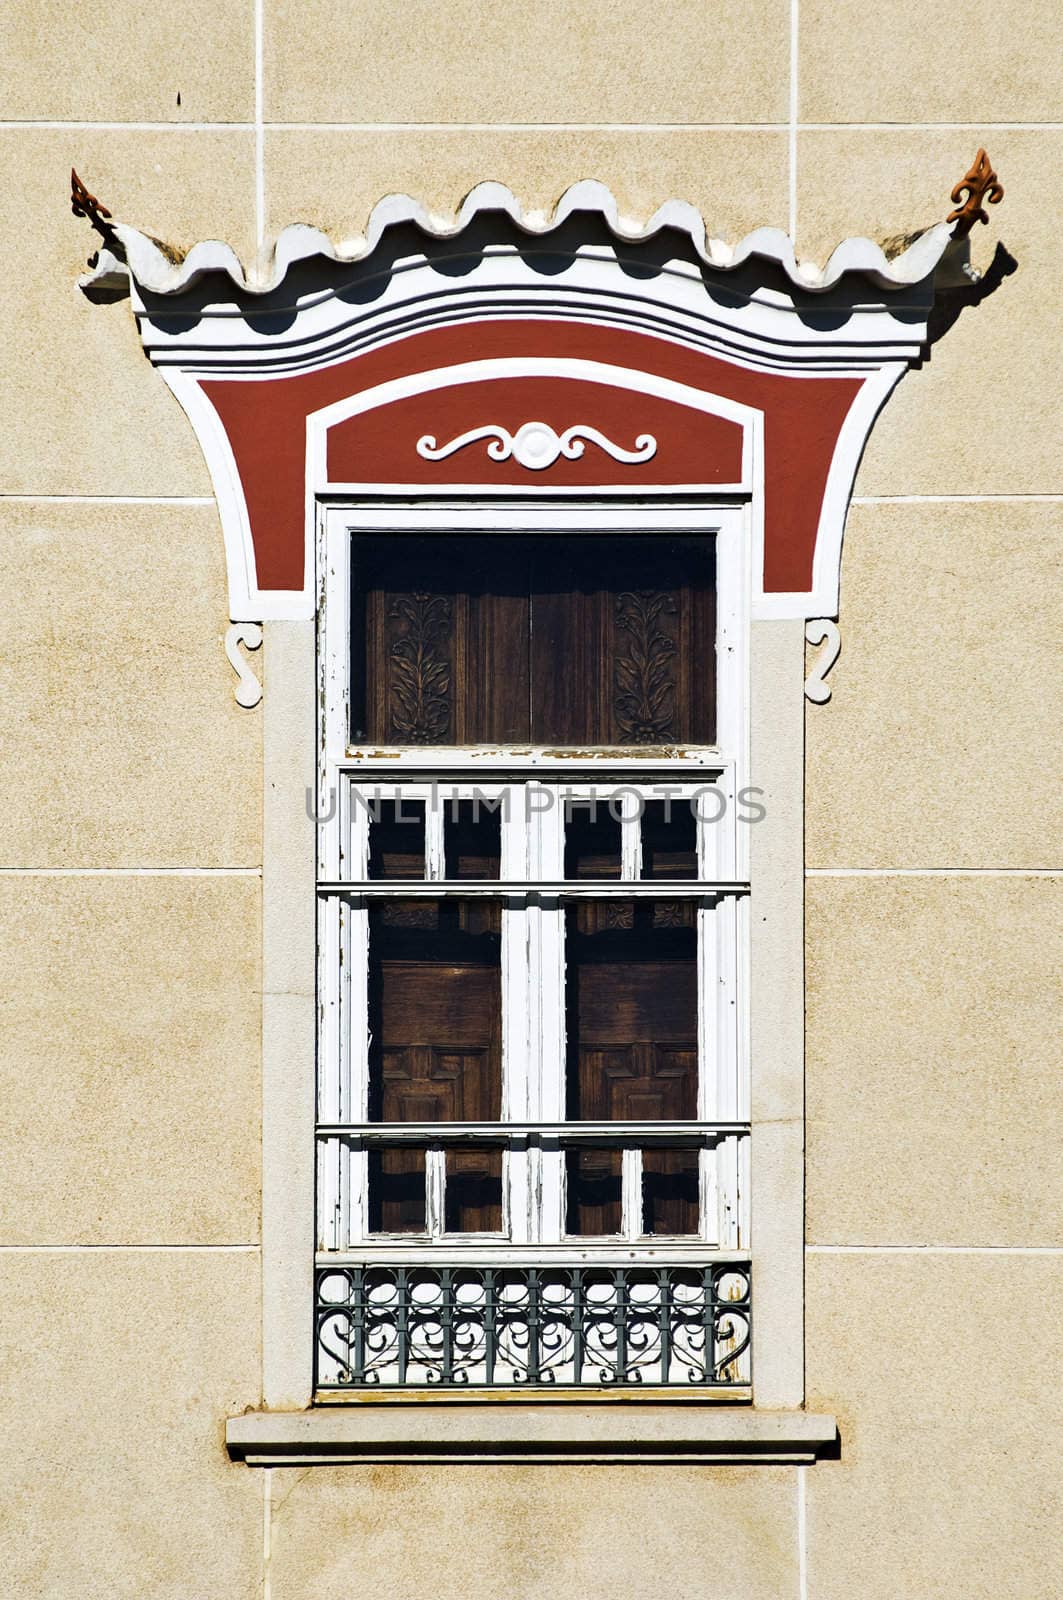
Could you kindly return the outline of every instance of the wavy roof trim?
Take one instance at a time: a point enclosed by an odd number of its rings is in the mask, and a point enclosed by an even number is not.
[[[387,195],[373,207],[364,237],[338,245],[319,229],[298,223],[283,229],[266,264],[247,272],[231,247],[215,240],[198,243],[179,261],[138,229],[119,223],[108,226],[125,254],[124,262],[109,248],[100,249],[94,270],[78,279],[81,288],[117,288],[130,275],[143,290],[160,295],[180,294],[208,272],[225,272],[242,292],[265,295],[278,288],[293,264],[319,256],[340,263],[354,263],[370,257],[388,227],[411,223],[436,240],[455,238],[482,212],[504,212],[519,229],[534,237],[548,234],[578,212],[598,214],[616,238],[632,245],[648,241],[665,228],[685,232],[701,260],[713,270],[732,271],[754,256],[778,265],[798,289],[814,293],[829,290],[848,274],[863,274],[884,290],[896,290],[922,281],[937,267],[953,236],[953,226],[941,221],[918,236],[901,254],[888,258],[879,244],[865,237],[848,238],[833,251],[824,267],[796,259],[791,239],[781,230],[769,227],[757,228],[734,246],[708,236],[703,216],[687,202],[670,201],[660,207],[643,228],[621,217],[614,194],[604,184],[585,179],[566,190],[551,213],[525,209],[507,186],[493,182],[481,182],[464,198],[455,224],[430,214],[420,203],[405,195]]]

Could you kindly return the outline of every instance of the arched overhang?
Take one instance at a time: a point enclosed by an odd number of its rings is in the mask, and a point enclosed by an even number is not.
[[[869,240],[847,240],[821,272],[797,263],[784,236],[762,229],[727,253],[685,206],[665,207],[643,234],[625,228],[605,190],[577,185],[542,226],[522,216],[509,192],[486,184],[467,201],[457,228],[441,231],[406,201],[378,206],[366,248],[347,254],[305,227],[285,230],[265,281],[249,281],[225,246],[200,245],[177,265],[141,234],[117,225],[109,231],[124,257],[144,346],[193,422],[212,474],[226,542],[231,616],[240,622],[312,616],[316,606],[313,527],[317,501],[336,498],[671,499],[748,502],[753,616],[803,618],[837,615],[842,536],[854,474],[875,416],[899,378],[924,348],[936,266],[950,241],[951,228],[939,223],[891,262]],[[114,281],[124,270],[106,249],[87,286]]]

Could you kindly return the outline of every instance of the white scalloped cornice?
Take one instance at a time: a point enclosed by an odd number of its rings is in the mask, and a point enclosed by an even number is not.
[[[248,272],[230,246],[214,240],[196,244],[181,261],[174,261],[149,236],[121,222],[111,228],[125,255],[125,264],[108,248],[101,249],[94,269],[79,279],[81,288],[119,289],[130,274],[140,288],[156,295],[179,294],[207,273],[224,272],[241,291],[262,295],[275,290],[295,263],[321,257],[346,265],[369,257],[389,227],[413,223],[429,237],[441,240],[456,238],[481,212],[503,213],[528,236],[548,235],[575,213],[597,213],[616,239],[631,244],[645,243],[667,228],[686,234],[702,263],[715,270],[732,271],[754,257],[779,266],[795,287],[815,294],[829,290],[848,274],[863,275],[884,290],[897,290],[920,282],[936,269],[952,237],[953,227],[941,221],[920,235],[905,251],[890,260],[876,242],[864,237],[848,238],[833,251],[824,267],[796,259],[792,242],[781,229],[758,227],[733,247],[708,235],[702,214],[686,202],[668,201],[641,227],[621,216],[614,196],[605,185],[585,179],[566,190],[551,213],[525,209],[507,186],[489,181],[477,185],[462,203],[455,223],[434,215],[407,195],[389,195],[375,204],[363,237],[337,244],[319,229],[297,223],[283,229],[268,258]]]
[[[311,616],[316,608],[315,508],[319,499],[414,499],[431,491],[473,501],[487,493],[507,506],[535,494],[566,498],[683,495],[700,505],[726,494],[748,501],[753,615],[762,618],[828,618],[836,614],[842,533],[856,466],[876,415],[908,366],[924,357],[937,268],[947,249],[950,270],[966,245],[951,248],[954,228],[939,222],[891,260],[871,239],[848,239],[821,269],[796,259],[790,240],[778,229],[758,228],[733,248],[711,238],[693,206],[669,201],[641,227],[622,217],[611,192],[586,181],[568,189],[551,213],[525,211],[508,187],[478,184],[452,219],[433,216],[407,196],[389,196],[374,206],[364,237],[338,245],[314,227],[290,226],[250,274],[224,243],[200,242],[182,259],[136,229],[107,220],[86,190],[82,208],[105,238],[95,268],[81,283],[101,299],[129,292],[145,351],[186,411],[204,451],[218,498],[229,568],[231,618],[238,623]]]

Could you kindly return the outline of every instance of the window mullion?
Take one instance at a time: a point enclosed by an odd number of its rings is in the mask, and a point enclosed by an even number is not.
[[[433,783],[429,793],[425,798],[425,876],[428,881],[440,881],[446,878],[444,826],[445,801],[440,795],[438,785]]]
[[[504,903],[502,913],[502,1121],[527,1121],[532,1114],[529,1092],[534,1035],[528,913],[524,905]],[[526,1244],[536,1237],[532,1207],[534,1189],[527,1142],[520,1146],[510,1145],[503,1164],[504,1190],[503,1220],[513,1244]],[[528,849],[525,792],[523,786],[513,785],[502,808],[501,880],[521,881],[528,873]]]
[[[446,1152],[441,1146],[427,1148],[425,1155],[426,1227],[429,1238],[438,1239],[444,1234],[445,1218]]]
[[[325,998],[321,1047],[318,1072],[317,1114],[319,1122],[342,1121],[340,1089],[342,1038],[338,1010],[340,971],[338,955],[340,944],[338,933],[341,909],[338,903],[320,903],[318,910],[318,941],[325,980]],[[326,1249],[343,1248],[345,1240],[345,1221],[342,1197],[342,1158],[340,1140],[319,1148],[317,1165],[318,1247]]]
[[[642,870],[642,837],[641,816],[644,806],[634,793],[624,793],[621,803],[622,821],[620,830],[621,840],[621,877],[626,880],[639,880]]]
[[[637,1241],[643,1234],[642,1163],[642,1149],[636,1146],[627,1146],[622,1151],[622,1235],[629,1241]]]
[[[538,1032],[537,1047],[529,1064],[535,1102],[534,1119],[556,1123],[565,1119],[565,987],[562,903],[545,899],[528,910],[534,962],[532,978]],[[538,1200],[536,1242],[553,1243],[562,1239],[563,1215],[564,1153],[556,1140],[539,1143],[533,1163]],[[529,816],[530,869],[535,877],[554,882],[563,876],[564,848],[564,810],[554,790],[555,803]]]
[[[342,1031],[347,1057],[346,1071],[349,1087],[349,1117],[363,1122],[368,1119],[369,1100],[368,1059],[369,910],[365,901],[352,904],[348,912],[348,927],[346,996],[347,1020]],[[365,1239],[368,1222],[368,1154],[364,1145],[350,1149],[348,1156],[348,1227],[350,1239]]]

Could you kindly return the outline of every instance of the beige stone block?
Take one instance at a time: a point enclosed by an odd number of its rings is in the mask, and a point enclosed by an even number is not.
[[[1062,403],[1055,208],[1045,202],[1045,174],[1063,158],[1063,132],[1006,130],[987,135],[989,154],[1006,190],[1004,202],[989,211],[990,226],[977,224],[971,238],[973,264],[989,270],[998,244],[1004,251],[994,272],[981,287],[998,285],[975,305],[971,290],[941,298],[936,338],[925,366],[903,378],[874,427],[857,480],[858,495],[1060,493],[1063,487],[1057,424]],[[952,206],[948,194],[972,161],[981,136],[968,130],[855,130],[805,131],[799,135],[798,247],[801,254],[822,261],[843,236],[865,234],[880,240],[943,220]]]
[[[416,130],[388,133],[273,130],[266,134],[266,188],[269,230],[274,234],[287,223],[300,220],[332,231],[338,238],[361,234],[374,203],[387,193],[407,192],[435,214],[452,222],[465,195],[476,183],[490,179],[510,185],[524,206],[550,212],[564,190],[580,179],[596,178],[612,188],[624,216],[644,223],[663,202],[679,196],[704,211],[710,234],[733,240],[763,222],[786,226],[786,135],[772,132],[691,132]]]
[[[7,331],[5,424],[0,433],[0,492],[28,494],[210,495],[210,478],[189,422],[159,375],[145,359],[128,300],[102,305],[89,302],[77,287],[77,278],[101,242],[86,220],[73,217],[69,207],[70,164],[119,221],[131,223],[183,250],[210,236],[225,239],[248,260],[254,252],[254,135],[237,131],[135,131],[29,128],[0,130],[0,233],[9,255],[0,284],[0,316]]]
[[[1063,1242],[1063,1106],[1057,1061],[1061,1024],[1058,978],[1063,953],[1060,883],[1052,878],[968,877],[812,878],[807,885],[807,1238],[817,1244],[1055,1245]]]
[[[227,608],[223,539],[214,506],[0,502],[0,562],[13,603],[0,614],[0,699],[5,711],[0,739],[0,866],[21,867],[255,866],[261,863],[261,707],[246,711],[235,704],[236,677],[224,654]],[[262,650],[248,657],[261,675]]]
[[[262,1593],[262,1477],[227,1461],[223,1443],[223,1419],[255,1402],[258,1388],[258,1259],[254,1253],[138,1251],[0,1254],[0,1427],[7,1443],[0,1475],[5,1510],[0,1520],[0,1555],[5,1593],[23,1600],[258,1600]]]
[[[1063,657],[1063,631],[1058,600],[1063,552],[1063,503],[1000,500],[979,503],[939,502],[859,505],[850,510],[843,555],[840,624],[844,649],[829,677],[830,702],[806,709],[806,863],[813,867],[1041,867],[1058,865],[1058,841],[1063,838],[1063,801],[1057,776],[1063,768],[1063,700],[1059,675],[1050,666]]]
[[[920,1256],[879,1253],[808,1258],[806,1343],[810,1407],[836,1412],[841,1439],[840,1461],[821,1461],[807,1473],[807,1593],[816,1600],[946,1600],[1052,1600],[1058,1593],[1060,1505],[1058,1491],[1058,1372],[1063,1356],[1059,1258],[939,1254]]]
[[[0,877],[0,1139],[7,1154],[0,1198],[0,1243],[5,1244],[242,1244],[258,1238],[260,1140],[259,885],[254,878],[18,875]]]
[[[567,0],[538,0],[530,7],[511,0],[485,7],[480,0],[355,0],[305,0],[295,8],[280,0],[265,0],[265,114],[272,121],[579,123],[759,122],[785,120],[788,100],[789,10],[785,0],[716,0],[709,15],[700,0],[671,0],[664,14],[647,0],[595,0],[575,6]]]
[[[855,0],[801,0],[799,42],[799,114],[802,122],[850,122],[973,123],[1057,121],[1063,92],[1058,9],[1048,0],[1011,0],[1006,10],[990,0],[893,0],[870,7]]]
[[[0,33],[6,44],[0,71],[0,118],[37,120],[189,122],[252,120],[254,113],[253,0],[188,0],[180,6],[146,6],[128,1],[83,9],[58,0],[0,0]]]
[[[271,1539],[273,1592],[282,1600],[354,1600],[366,1571],[393,1600],[419,1600],[428,1592],[439,1600],[538,1600],[546,1596],[579,1596],[581,1600],[641,1600],[650,1593],[702,1600],[771,1600],[796,1591],[797,1563],[794,1477],[786,1468],[497,1466],[435,1467],[315,1468],[303,1475],[275,1472]]]

